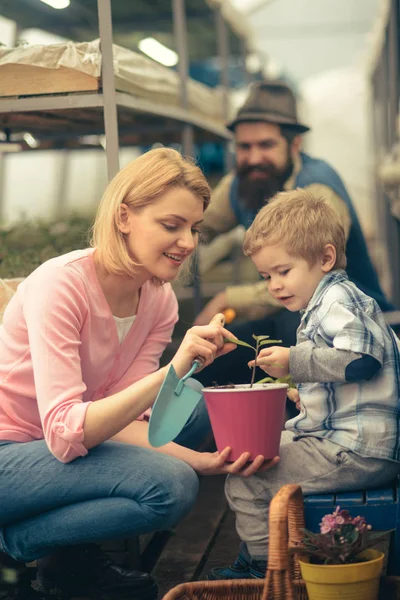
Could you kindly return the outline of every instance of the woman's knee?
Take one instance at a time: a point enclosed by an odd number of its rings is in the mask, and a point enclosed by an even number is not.
[[[157,488],[158,494],[157,504],[152,506],[155,518],[159,521],[158,528],[167,528],[175,526],[182,518],[188,514],[196,500],[198,494],[199,484],[199,480],[195,471],[188,465],[184,462],[174,458],[168,457],[168,461],[164,461],[164,467],[162,475],[158,474],[158,478],[154,483]]]
[[[179,465],[175,465],[174,472],[174,477],[172,481],[172,487],[170,491],[172,507],[171,516],[172,524],[175,524],[188,514],[195,502],[197,498],[199,487],[199,480],[195,471],[187,464],[181,461],[177,461]]]

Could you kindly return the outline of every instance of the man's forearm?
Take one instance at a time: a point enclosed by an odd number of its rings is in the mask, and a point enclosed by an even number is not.
[[[269,293],[265,281],[260,281],[243,285],[229,286],[225,289],[227,306],[234,309],[238,316],[243,317],[249,320],[260,318],[271,315],[282,310],[282,305],[273,299]]]

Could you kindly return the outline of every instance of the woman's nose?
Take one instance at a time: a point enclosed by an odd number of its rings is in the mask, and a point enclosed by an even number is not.
[[[187,250],[193,250],[196,246],[196,242],[193,234],[190,230],[190,232],[186,233],[180,237],[178,241],[178,245],[183,248]]]

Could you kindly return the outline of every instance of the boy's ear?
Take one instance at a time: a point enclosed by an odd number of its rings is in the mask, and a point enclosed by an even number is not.
[[[323,272],[327,273],[332,270],[336,262],[336,247],[332,244],[326,244],[324,248],[321,265]]]
[[[123,203],[121,203],[120,207],[119,205],[118,221],[117,221],[120,232],[124,234],[128,234],[130,230],[130,218],[129,220],[130,213],[129,209],[127,205]]]

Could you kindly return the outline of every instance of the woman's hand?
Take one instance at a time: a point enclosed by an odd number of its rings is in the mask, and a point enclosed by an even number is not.
[[[234,343],[224,343],[224,338],[235,338],[232,334],[221,325],[215,324],[201,326],[195,326],[188,330],[177,352],[171,362],[178,376],[181,377],[190,370],[193,360],[200,356],[205,360],[200,370],[214,361],[214,359],[230,352],[237,347]]]
[[[275,378],[283,377],[289,374],[289,364],[290,348],[286,348],[278,346],[273,346],[261,350],[257,357],[257,366],[259,367],[269,375]],[[248,363],[248,365],[251,369],[254,365],[255,361],[253,360]]]
[[[206,475],[229,474],[238,475],[244,477],[249,477],[255,473],[268,470],[274,466],[279,462],[279,457],[267,460],[261,455],[257,456],[252,462],[249,462],[250,453],[243,453],[235,462],[229,463],[226,462],[231,451],[231,447],[227,447],[221,453],[217,452],[211,453],[197,453],[195,464],[190,464],[199,474]]]

